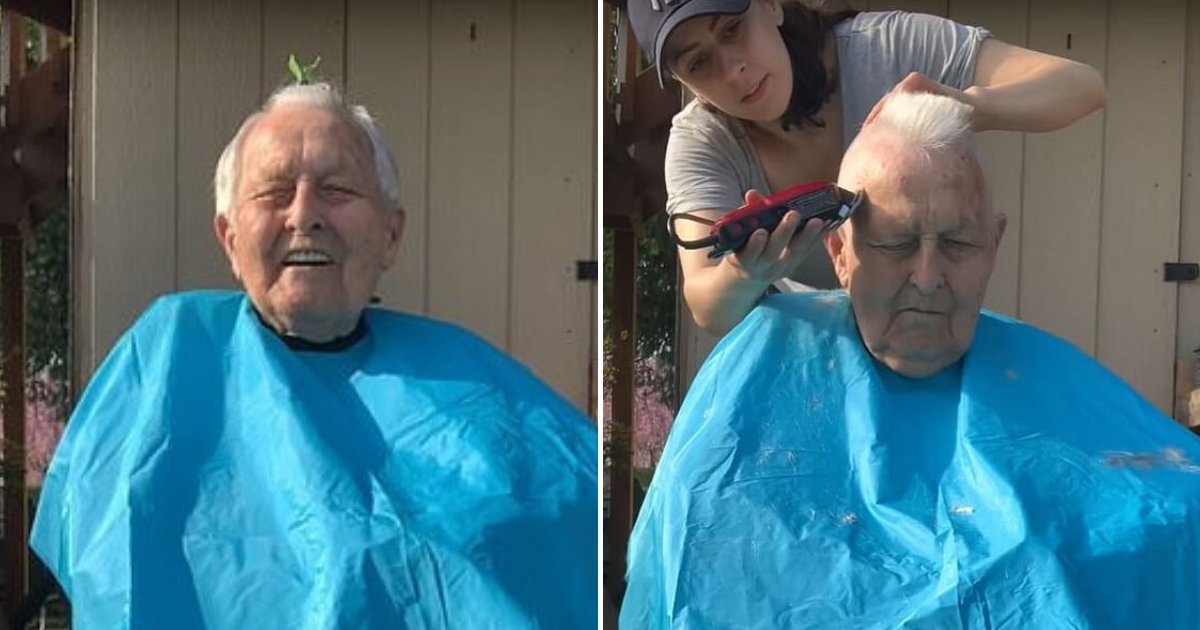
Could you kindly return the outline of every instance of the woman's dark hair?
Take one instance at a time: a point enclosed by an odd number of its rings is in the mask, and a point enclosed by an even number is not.
[[[823,61],[823,54],[827,36],[836,24],[857,15],[858,11],[852,10],[825,11],[808,7],[798,2],[783,0],[784,21],[779,29],[790,58],[793,78],[793,89],[789,104],[780,120],[785,131],[793,125],[802,128],[807,125],[823,127],[825,122],[816,116],[824,104],[830,100],[838,85],[838,75],[829,76]]]

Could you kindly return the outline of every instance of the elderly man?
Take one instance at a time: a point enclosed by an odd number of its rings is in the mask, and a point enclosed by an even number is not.
[[[1193,628],[1200,624],[1200,536],[1200,445],[1190,433],[1159,413],[1113,375],[1071,346],[1030,327],[980,309],[1005,222],[993,212],[972,143],[967,106],[942,96],[905,94],[889,97],[876,120],[865,127],[845,156],[839,185],[864,192],[867,200],[848,224],[825,238],[844,291],[771,296],[718,346],[693,383],[675,425],[633,534],[622,623],[627,628]]]
[[[392,158],[366,110],[347,106],[329,85],[285,87],[245,122],[220,159],[216,179],[216,233],[245,292],[205,292],[163,297],[123,337],[93,379],[70,423],[48,474],[32,540],[71,598],[76,628],[572,628],[593,626],[596,618],[596,434],[593,426],[519,365],[477,338],[453,326],[367,306],[381,274],[394,262],[405,223]]]

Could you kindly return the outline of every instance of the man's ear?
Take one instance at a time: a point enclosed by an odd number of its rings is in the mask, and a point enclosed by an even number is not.
[[[240,279],[236,255],[236,235],[234,230],[228,217],[225,213],[218,213],[214,219],[214,229],[217,239],[222,247],[230,263],[234,277]]]
[[[996,216],[994,248],[998,249],[1005,231],[1007,222],[1007,217],[1003,213]]]
[[[395,210],[390,212],[387,224],[387,234],[384,236],[388,239],[383,253],[382,266],[384,270],[388,269],[395,263],[406,224],[406,211],[402,206],[398,206]]]
[[[833,264],[834,270],[839,282],[843,288],[848,287],[849,275],[846,250],[848,246],[846,228],[842,226],[825,234],[823,238],[824,245]]]

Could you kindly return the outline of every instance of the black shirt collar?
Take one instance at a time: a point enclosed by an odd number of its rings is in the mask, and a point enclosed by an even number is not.
[[[361,314],[355,327],[350,333],[324,342],[316,342],[307,340],[297,336],[281,333],[273,328],[251,304],[252,310],[262,325],[277,337],[292,350],[312,352],[340,352],[348,349],[364,337],[367,331],[365,320],[365,316]]]

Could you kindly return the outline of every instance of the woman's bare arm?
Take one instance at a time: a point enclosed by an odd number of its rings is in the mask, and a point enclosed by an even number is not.
[[[799,214],[790,211],[771,234],[762,229],[756,231],[742,249],[715,260],[708,258],[709,249],[690,250],[679,247],[684,297],[697,324],[706,331],[719,335],[728,331],[745,317],[772,283],[787,276],[814,250],[820,248],[823,222],[818,220],[810,221],[798,233]],[[675,225],[678,235],[685,240],[699,239],[707,235],[707,228],[697,223],[679,220]],[[717,211],[697,213],[715,219],[723,213]],[[755,190],[746,194],[747,202],[761,197]]]

